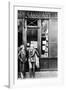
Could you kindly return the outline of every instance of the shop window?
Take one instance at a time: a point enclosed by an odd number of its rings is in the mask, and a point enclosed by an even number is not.
[[[41,23],[41,55],[44,57],[48,57],[48,20],[42,20]]]

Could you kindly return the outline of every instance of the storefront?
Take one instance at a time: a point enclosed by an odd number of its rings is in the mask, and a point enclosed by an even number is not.
[[[47,12],[31,11],[23,11],[19,10],[18,13],[18,47],[20,47],[20,45],[24,44],[26,48],[29,48],[31,43],[32,44],[33,44],[35,48],[37,48],[40,54],[40,70],[57,70],[57,43],[58,45],[57,40],[58,25],[58,21],[57,17],[58,13],[56,12]]]

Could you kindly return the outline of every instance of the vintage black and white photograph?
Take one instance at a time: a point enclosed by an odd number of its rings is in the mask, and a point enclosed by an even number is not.
[[[18,10],[17,13],[17,29],[18,39],[17,44],[18,42],[17,47],[18,49],[17,50],[18,54],[17,52],[18,59],[17,57],[18,71],[18,79],[22,79],[31,78],[31,79],[36,78],[49,78],[53,77],[51,78],[57,77],[58,67],[58,12],[48,11],[40,11],[22,10]]]

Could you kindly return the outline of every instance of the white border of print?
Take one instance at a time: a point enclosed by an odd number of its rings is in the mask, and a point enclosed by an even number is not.
[[[9,23],[10,23],[9,27],[10,33],[10,38],[9,36],[10,40],[9,46],[10,48],[10,55],[8,56],[10,56],[9,60],[10,58],[9,65],[9,86],[10,88],[15,87],[27,87],[25,88],[30,87],[41,87],[50,86],[54,85],[54,86],[58,85],[62,85],[63,83],[63,72],[64,74],[63,70],[64,72],[63,67],[63,61],[64,63],[63,58],[63,52],[62,54],[63,50],[63,44],[62,46],[63,41],[63,37],[62,34],[63,36],[63,27],[61,23],[63,20],[62,21],[63,15],[62,16],[63,12],[63,11],[62,7],[54,6],[40,5],[36,5],[30,4],[33,6],[28,5],[30,6],[24,6],[23,4],[19,3],[10,2],[9,5],[9,18],[10,16]],[[54,78],[50,78],[38,79],[29,79],[29,80],[27,79],[23,80],[25,79],[21,80],[17,80],[17,10],[29,10],[33,11],[31,10],[36,11],[53,11],[58,12],[58,77]],[[62,36],[62,38],[60,37]]]

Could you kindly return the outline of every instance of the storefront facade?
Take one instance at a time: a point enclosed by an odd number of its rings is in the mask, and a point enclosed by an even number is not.
[[[58,59],[57,52],[57,48],[58,44],[57,46],[58,42],[57,44],[58,40],[57,42],[58,38],[57,40],[58,36],[57,37],[58,29],[58,20],[57,16],[58,18],[58,13],[56,12],[47,12],[31,11],[25,11],[19,10],[18,13],[18,23],[17,21],[18,25],[18,47],[20,47],[20,45],[24,44],[25,46],[25,48],[29,48],[31,43],[32,44],[33,44],[35,48],[37,48],[39,52],[40,56],[40,70],[57,70],[57,57]]]

